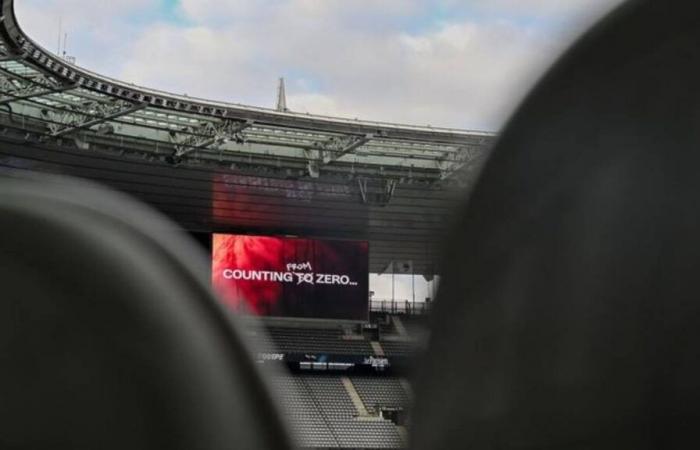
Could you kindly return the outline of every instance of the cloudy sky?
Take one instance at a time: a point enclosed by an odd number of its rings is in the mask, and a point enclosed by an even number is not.
[[[396,122],[497,131],[534,81],[585,27],[621,0],[103,0],[16,0],[17,17],[27,33],[49,50],[58,51],[59,26],[68,33],[67,50],[81,66],[129,82],[191,96],[270,107],[275,104],[277,78],[283,76],[287,80],[288,106],[294,111]],[[391,297],[390,275],[371,278],[377,297]],[[410,275],[396,278],[396,297],[412,298]],[[418,279],[416,298],[430,297],[430,286]]]
[[[59,22],[68,36],[67,50],[83,67],[134,83],[188,95],[262,106],[274,106],[277,77],[286,77],[289,108],[297,111],[407,123],[475,129],[497,130],[533,81],[588,23],[615,4],[618,0],[106,0],[16,0],[17,16],[27,32],[47,48],[56,51],[58,46]]]

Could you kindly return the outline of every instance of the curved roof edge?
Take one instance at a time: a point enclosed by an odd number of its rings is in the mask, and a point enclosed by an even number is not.
[[[373,135],[391,139],[403,139],[460,145],[470,138],[492,136],[496,133],[427,126],[417,126],[289,112],[281,112],[272,109],[206,100],[164,92],[131,84],[100,75],[70,63],[40,46],[22,31],[15,14],[14,0],[0,0],[0,9],[2,13],[0,20],[0,32],[8,53],[28,61],[48,75],[75,85],[128,101],[141,103],[147,106],[220,118],[241,120],[292,128],[350,134]]]

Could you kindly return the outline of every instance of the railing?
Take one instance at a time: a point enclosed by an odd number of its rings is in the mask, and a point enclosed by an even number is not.
[[[402,299],[370,299],[370,308],[371,312],[377,312],[395,314],[418,315],[423,315],[429,313],[431,306],[430,302],[414,302]]]

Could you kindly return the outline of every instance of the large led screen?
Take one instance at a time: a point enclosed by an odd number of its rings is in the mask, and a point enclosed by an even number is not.
[[[261,236],[214,234],[212,245],[212,276],[214,286],[228,306],[235,311],[242,311],[265,316],[358,320],[366,320],[368,313],[368,242],[339,241]]]

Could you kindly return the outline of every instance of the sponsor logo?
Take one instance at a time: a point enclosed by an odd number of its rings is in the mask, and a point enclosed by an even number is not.
[[[260,360],[265,361],[283,361],[284,359],[284,354],[280,353],[260,353],[258,356]]]
[[[372,356],[368,357],[366,357],[363,362],[363,364],[367,365],[371,365],[372,367],[379,368],[385,367],[389,366],[389,362],[387,358],[379,358]]]

